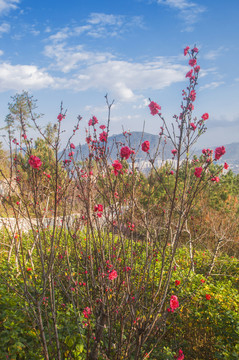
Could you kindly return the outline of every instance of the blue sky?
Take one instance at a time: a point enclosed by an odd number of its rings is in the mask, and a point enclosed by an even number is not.
[[[180,114],[181,92],[186,86],[185,74],[190,69],[183,54],[184,47],[197,45],[199,49],[198,63],[201,67],[195,107],[195,116],[201,117],[204,112],[209,112],[208,131],[199,141],[199,146],[221,145],[239,141],[239,70],[238,66],[239,50],[239,27],[238,23],[239,7],[238,0],[111,0],[67,0],[62,1],[48,0],[0,0],[0,128],[3,124],[7,111],[7,104],[15,93],[26,90],[38,100],[38,111],[45,114],[40,121],[43,126],[50,121],[55,121],[58,114],[61,100],[67,109],[67,117],[64,124],[66,132],[64,136],[70,135],[78,113],[83,116],[82,129],[78,136],[79,142],[84,140],[84,128],[92,115],[97,116],[101,123],[106,123],[107,113],[104,96],[107,92],[110,99],[115,100],[112,111],[111,134],[121,133],[122,128],[141,131],[145,122],[145,131],[158,134],[161,126],[159,119],[151,116],[147,107],[147,101],[149,97],[161,105],[163,114],[170,124],[173,114]]]

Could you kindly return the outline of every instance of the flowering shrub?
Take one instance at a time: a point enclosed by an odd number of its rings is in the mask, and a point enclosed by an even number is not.
[[[205,112],[199,120],[192,120],[193,103],[196,99],[196,87],[200,70],[197,60],[198,49],[186,47],[183,53],[189,56],[190,69],[186,75],[189,82],[187,89],[182,91],[183,101],[180,114],[175,116],[172,131],[161,113],[161,106],[150,100],[149,107],[152,116],[159,116],[160,128],[158,149],[163,152],[166,140],[170,145],[175,167],[169,162],[159,169],[155,167],[156,156],[150,148],[150,143],[147,139],[135,149],[130,144],[130,133],[124,132],[124,143],[117,144],[118,158],[112,158],[108,145],[111,104],[106,100],[109,114],[107,126],[94,116],[89,120],[86,141],[89,151],[87,157],[79,160],[78,147],[73,139],[79,129],[80,115],[64,150],[60,149],[60,137],[66,116],[62,106],[54,127],[49,127],[47,133],[42,132],[33,114],[30,101],[25,102],[30,118],[42,137],[33,144],[28,138],[24,121],[20,117],[20,126],[25,136],[20,141],[11,138],[11,123],[9,123],[11,166],[10,194],[3,199],[4,218],[9,219],[13,213],[16,222],[14,226],[6,219],[3,224],[5,228],[3,245],[6,255],[3,260],[7,270],[2,277],[2,282],[18,295],[27,306],[32,324],[41,342],[41,356],[45,359],[129,359],[143,359],[153,356],[159,359],[169,356],[182,360],[189,352],[187,345],[176,335],[177,343],[170,340],[171,332],[175,325],[175,318],[182,322],[184,304],[198,295],[209,307],[216,299],[211,289],[202,289],[203,283],[197,279],[197,271],[205,282],[213,273],[221,244],[221,238],[200,271],[195,260],[196,247],[200,245],[192,214],[199,212],[200,196],[207,186],[216,186],[222,170],[220,166],[214,164],[213,160],[218,160],[226,153],[223,146],[215,150],[215,159],[210,149],[204,149],[201,157],[191,157],[190,152],[198,137],[206,131],[205,122],[210,116]],[[136,153],[141,150],[146,153],[151,166],[151,173],[146,177],[139,171],[136,162]],[[189,254],[188,263],[183,265],[184,257],[178,259],[178,254],[186,242]],[[192,278],[197,280],[189,290]],[[17,184],[16,189],[12,187],[13,181]],[[13,281],[9,284],[9,273]]]

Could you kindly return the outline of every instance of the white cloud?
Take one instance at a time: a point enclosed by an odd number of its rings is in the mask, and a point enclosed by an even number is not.
[[[52,65],[53,68],[61,71],[65,73],[69,72],[76,68],[85,64],[89,65],[93,63],[102,62],[113,58],[113,55],[109,53],[97,52],[92,52],[84,50],[84,45],[78,45],[74,47],[67,47],[65,43],[58,43],[60,44],[47,45],[44,50],[44,54],[48,57],[54,59],[54,63]],[[82,74],[82,79],[88,79],[87,75]]]
[[[226,83],[222,81],[215,82],[217,81],[212,82],[207,84],[204,84],[206,85],[200,87],[200,91],[207,89],[214,89]]]
[[[85,67],[84,70],[79,69],[74,75],[64,83],[65,88],[73,89],[76,91],[83,91],[91,89],[95,89],[104,93],[109,92],[112,96],[118,100],[129,101],[135,101],[146,90],[151,89],[162,89],[169,86],[173,83],[185,80],[185,74],[187,70],[187,67],[181,65],[165,63],[161,60],[154,62],[136,63],[117,60],[109,60],[109,61],[98,63]]]
[[[39,69],[35,66],[29,65],[12,65],[8,63],[0,63],[0,86],[1,92],[8,90],[36,89],[46,88],[54,85],[54,79],[44,70]]]
[[[0,26],[0,37],[1,37],[3,33],[8,33],[10,30],[10,25],[7,23],[2,23]]]
[[[222,53],[228,51],[228,49],[223,46],[221,46],[217,49],[211,50],[204,56],[205,59],[210,60],[214,60],[219,57]]]
[[[193,27],[188,25],[192,25],[196,23],[198,20],[198,16],[202,13],[206,11],[205,7],[191,1],[185,0],[157,0],[157,3],[160,4],[168,6],[173,9],[178,10],[179,12],[180,17],[184,20],[184,22],[187,26],[184,29],[184,31],[188,31],[188,32],[193,30]]]
[[[16,9],[17,8],[17,4],[21,1],[19,0],[0,0],[0,14],[7,11],[12,9]]]
[[[79,36],[83,34],[92,37],[96,38],[115,37],[119,36],[136,27],[143,27],[143,21],[141,16],[134,16],[116,15],[101,13],[91,13],[89,17],[84,25],[80,26],[67,27],[63,28],[54,34],[50,36],[48,40],[55,42],[60,42],[67,39],[67,38]]]

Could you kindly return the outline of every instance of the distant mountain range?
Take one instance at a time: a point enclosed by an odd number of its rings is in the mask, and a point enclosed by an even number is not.
[[[107,146],[109,150],[111,159],[114,160],[117,158],[117,145],[119,150],[123,146],[130,146],[130,148],[135,150],[136,154],[136,162],[145,162],[147,158],[146,154],[139,148],[139,144],[146,140],[150,141],[150,153],[154,155],[157,150],[159,141],[159,136],[154,134],[144,133],[135,131],[130,133],[132,135],[127,135],[127,139],[123,134],[119,134],[113,135],[108,138],[108,142]],[[239,173],[239,142],[225,145],[226,152],[222,159],[221,163],[227,162],[229,164],[229,168],[235,173]],[[172,160],[172,155],[171,150],[174,148],[170,141],[165,144],[162,138],[162,140],[159,149],[157,159],[164,160]],[[87,143],[80,146],[81,150],[81,154],[83,157],[87,157],[89,152]],[[195,150],[194,153],[200,157],[201,151],[202,150]],[[217,146],[213,147],[210,147],[214,150]]]

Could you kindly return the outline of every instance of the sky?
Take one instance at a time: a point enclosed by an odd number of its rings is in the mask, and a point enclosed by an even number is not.
[[[43,127],[49,122],[55,122],[62,102],[68,113],[62,124],[65,131],[62,138],[70,136],[79,114],[83,119],[75,143],[84,141],[87,122],[94,114],[102,124],[106,124],[107,118],[106,93],[110,102],[114,100],[111,116],[111,135],[119,133],[123,130],[140,131],[144,128],[147,133],[159,134],[161,124],[159,118],[151,115],[147,106],[149,98],[161,105],[163,115],[169,124],[173,122],[173,114],[179,115],[182,98],[181,91],[187,87],[186,73],[189,69],[188,60],[183,54],[183,49],[187,46],[199,48],[198,63],[201,67],[194,116],[200,118],[203,113],[208,112],[207,131],[200,139],[197,146],[218,146],[239,141],[239,69],[238,65],[239,51],[239,0],[233,0],[57,0],[0,0],[0,128],[4,126],[4,120],[8,112],[8,105],[12,96],[25,90],[37,100],[38,112],[45,115],[38,122]]]

